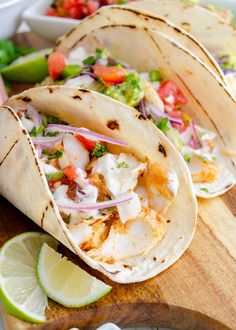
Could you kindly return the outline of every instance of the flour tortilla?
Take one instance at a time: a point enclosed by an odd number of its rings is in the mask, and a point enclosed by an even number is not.
[[[138,9],[147,11],[151,13],[168,19],[179,27],[184,29],[196,38],[213,54],[218,54],[224,52],[229,55],[229,49],[234,54],[236,54],[236,29],[217,14],[207,9],[197,5],[189,4],[176,0],[148,0],[146,1],[135,1],[129,4],[130,6]]]
[[[189,245],[193,237],[196,225],[197,207],[189,172],[183,159],[162,133],[151,122],[147,120],[136,110],[98,93],[80,89],[63,86],[52,86],[32,89],[11,98],[0,110],[0,193],[36,223],[75,253],[89,265],[103,273],[114,281],[122,283],[137,282],[148,279],[158,274],[170,266],[182,255]],[[167,233],[160,243],[146,254],[123,260],[111,265],[95,261],[87,256],[75,243],[59,213],[58,209],[51,193],[31,139],[18,117],[11,107],[25,107],[28,103],[44,114],[56,116],[71,125],[87,128],[114,138],[127,142],[130,147],[113,147],[115,151],[130,152],[142,161],[156,162],[167,170],[174,169],[178,177],[180,185],[176,198],[169,208],[165,216],[169,220]],[[111,121],[116,123],[116,127],[107,124]],[[164,148],[165,153],[161,152],[160,145]]]
[[[136,8],[130,7],[133,2],[127,6],[121,5],[123,6],[114,5],[116,6],[105,6],[101,8],[92,15],[82,20],[77,27],[68,32],[66,35],[59,38],[56,44],[56,49],[67,53],[70,49],[75,47],[78,40],[82,39],[87,34],[88,34],[94,30],[107,25],[136,25],[136,26],[150,29],[154,29],[172,38],[180,44],[190,50],[206,63],[219,77],[223,82],[227,86],[223,72],[208,50],[196,39],[191,35],[185,31],[159,15],[155,15],[155,10],[151,13],[146,11],[149,8],[145,9],[146,3],[141,2],[140,5],[144,8]]]
[[[153,69],[158,69],[165,80],[174,80],[188,99],[188,104],[183,107],[184,112],[188,112],[198,125],[215,133],[217,137],[214,141],[220,150],[218,161],[222,170],[217,182],[211,187],[204,183],[194,185],[197,196],[205,198],[212,198],[221,195],[233,187],[235,183],[236,167],[236,137],[235,133],[236,119],[236,105],[235,100],[229,91],[215,73],[204,63],[192,53],[171,38],[155,30],[148,30],[145,28],[125,24],[123,25],[111,25],[103,26],[90,32],[79,39],[81,34],[78,28],[78,39],[74,33],[73,41],[69,38],[65,38],[60,45],[60,49],[69,51],[72,50],[71,45],[80,46],[84,47],[89,53],[94,53],[97,47],[106,48],[111,52],[112,57],[127,63],[133,68],[139,72],[148,72]],[[221,151],[231,151],[233,156],[226,157]]]

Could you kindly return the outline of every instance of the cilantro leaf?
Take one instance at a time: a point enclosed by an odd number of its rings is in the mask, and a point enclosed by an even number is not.
[[[123,162],[122,162],[118,164],[117,167],[118,169],[123,168],[128,168],[129,166],[127,163]]]
[[[42,155],[43,154],[48,156],[48,159],[56,159],[61,158],[64,152],[63,150],[57,150],[54,152],[53,153],[46,149],[43,149],[42,151]]]
[[[209,193],[209,190],[206,188],[200,188],[200,190],[205,192],[208,193]]]
[[[92,153],[92,156],[94,156],[98,158],[102,157],[104,153],[105,153],[107,149],[106,146],[102,145],[98,143],[97,142]]]

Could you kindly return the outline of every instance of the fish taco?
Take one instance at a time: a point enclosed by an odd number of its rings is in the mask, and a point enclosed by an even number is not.
[[[0,142],[2,147],[0,154],[0,193],[36,223],[78,255],[90,266],[97,269],[116,282],[125,283],[143,281],[156,275],[174,263],[183,253],[190,243],[195,231],[197,207],[189,172],[183,159],[161,131],[157,130],[152,123],[136,110],[99,93],[82,89],[63,86],[50,86],[32,89],[10,99],[0,110]]]
[[[225,80],[235,95],[236,95],[236,33],[235,24],[233,20],[233,14],[228,10],[219,8],[210,4],[208,5],[201,5],[199,1],[183,0],[159,0],[157,1],[149,0],[147,1],[135,1],[129,4],[129,6],[136,8],[167,19],[194,36],[198,40],[205,46],[219,64],[225,76]]]
[[[236,117],[236,103],[222,82],[200,59],[169,37],[156,31],[132,25],[107,25],[95,30],[89,31],[78,40],[75,29],[73,40],[69,39],[69,43],[75,46],[69,50],[66,38],[49,58],[49,71],[51,75],[48,81],[52,80],[55,83],[84,87],[97,91],[135,108],[162,130],[183,156],[191,172],[197,197],[210,198],[223,194],[235,184],[235,167],[234,162],[236,141],[229,137],[229,132],[233,130]],[[78,27],[78,36],[80,33],[81,23]],[[58,62],[63,63],[59,71]],[[225,117],[232,119],[226,122]],[[214,99],[208,96],[214,94]]]

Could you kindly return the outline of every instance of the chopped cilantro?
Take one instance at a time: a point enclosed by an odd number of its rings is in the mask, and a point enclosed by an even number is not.
[[[96,59],[107,59],[110,55],[110,53],[107,49],[103,48],[96,48]]]
[[[84,65],[94,65],[98,59],[106,59],[108,58],[110,54],[108,50],[100,48],[96,48],[96,54],[94,56],[90,56],[86,58],[83,62]]]
[[[64,122],[57,117],[52,116],[48,116],[50,117],[47,117],[47,123],[50,124],[65,124],[65,122]]]
[[[48,181],[49,180],[58,180],[62,178],[63,176],[63,172],[61,171],[60,171],[53,173],[49,174],[45,174]]]
[[[43,154],[48,156],[48,159],[57,159],[61,157],[62,157],[63,153],[64,153],[63,150],[56,150],[56,151],[52,153],[48,150],[44,149],[42,152],[42,154]]]
[[[118,169],[123,168],[128,168],[129,166],[127,163],[123,162],[122,162],[118,164],[117,167]]]
[[[83,64],[86,65],[94,65],[97,59],[96,60],[96,56],[89,56],[89,57],[84,60],[83,59]]]
[[[159,122],[152,118],[151,117],[151,121],[155,124],[154,125],[164,132],[168,131],[170,129],[169,124],[169,120],[166,116],[166,118],[161,119],[161,121],[159,121]]]
[[[71,220],[71,212],[64,220],[64,221],[66,224],[70,224]]]
[[[92,156],[94,156],[98,158],[103,156],[103,155],[106,151],[107,150],[106,146],[102,145],[98,143],[96,143],[95,147],[92,153]]]
[[[36,127],[33,127],[31,131],[29,133],[31,137],[36,137],[40,134],[44,134],[46,127],[47,123],[47,119],[45,118],[42,119],[42,124],[37,130]]]
[[[205,192],[209,193],[209,190],[206,188],[200,188],[200,190]]]
[[[48,132],[43,136],[52,137],[56,136],[60,133],[58,132]]]
[[[186,152],[183,156],[185,161],[189,163],[190,163],[192,156],[192,154],[188,152]]]
[[[209,163],[210,160],[205,156],[201,155],[194,155],[203,161],[205,163]]]
[[[161,74],[158,70],[151,70],[149,73],[149,77],[151,82],[160,81],[164,80],[163,79],[163,78]]]

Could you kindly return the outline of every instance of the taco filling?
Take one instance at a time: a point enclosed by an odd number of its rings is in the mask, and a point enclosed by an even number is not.
[[[55,117],[44,116],[28,104],[25,109],[18,108],[17,113],[23,125],[30,135],[33,142],[50,190],[58,207],[62,218],[66,224],[74,240],[87,255],[95,260],[111,264],[118,260],[142,254],[148,251],[160,242],[167,232],[167,222],[164,215],[167,209],[174,200],[178,191],[179,183],[176,171],[167,171],[156,163],[142,162],[130,153],[114,153],[109,150],[112,145],[120,146],[124,149],[129,146],[123,142],[91,131],[87,129],[70,126]]]
[[[150,119],[157,127],[163,131],[181,153],[189,167],[192,177],[194,183],[200,184],[200,190],[205,193],[210,192],[212,183],[216,183],[219,178],[221,169],[218,164],[217,159],[219,152],[214,143],[215,134],[196,125],[193,119],[187,114],[182,111],[182,107],[188,103],[187,99],[183,94],[174,81],[163,79],[161,72],[154,70],[139,73],[134,70],[126,63],[121,62],[111,57],[110,53],[105,49],[96,49],[96,54],[87,54],[84,48],[80,47],[69,53],[68,57],[62,52],[54,52],[49,59],[49,71],[52,78],[66,85],[92,89],[102,93],[130,106],[134,107],[142,113],[142,115]],[[64,61],[60,71],[55,72],[54,67],[59,68],[56,65],[58,57],[63,57]]]

